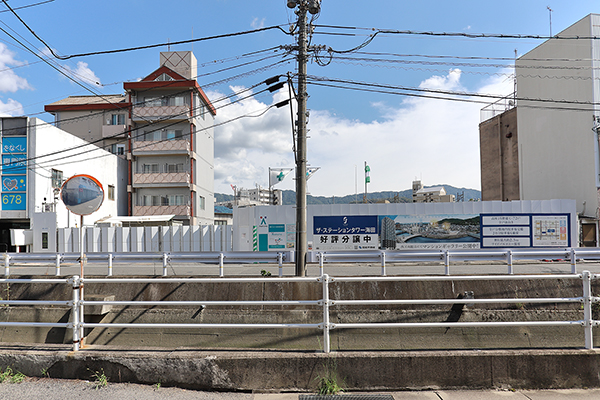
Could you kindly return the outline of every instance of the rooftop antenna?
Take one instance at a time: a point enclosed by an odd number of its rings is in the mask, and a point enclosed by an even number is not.
[[[513,96],[513,100],[516,107],[517,91],[517,79],[516,64],[518,56],[518,53],[516,48],[514,51],[515,56],[514,75],[514,79],[513,83],[514,87]]]
[[[547,8],[549,12],[549,16],[550,32],[550,37],[552,37],[552,22],[551,15],[553,11],[550,7],[551,6],[547,6]]]

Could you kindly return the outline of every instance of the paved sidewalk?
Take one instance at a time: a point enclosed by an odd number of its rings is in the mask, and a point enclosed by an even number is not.
[[[0,384],[0,400],[17,399],[29,399],[62,400],[66,398],[74,398],[86,400],[132,400],[136,399],[153,400],[272,400],[298,400],[302,396],[311,395],[294,393],[260,394],[221,392],[211,392],[199,391],[153,385],[145,385],[109,382],[105,385],[100,385],[96,382],[90,381],[37,378],[27,378],[21,383],[6,383]],[[322,399],[339,400],[475,400],[483,399],[500,400],[579,400],[600,398],[600,389],[572,389],[570,390],[456,390],[435,390],[423,391],[346,393],[335,396],[322,397]]]
[[[600,399],[600,389],[570,389],[568,390],[460,390],[442,390],[420,391],[392,392],[364,393],[351,393],[329,397],[333,400],[336,399],[343,400],[347,395],[347,400],[360,400],[364,396],[364,400],[370,400],[367,395],[379,395],[380,400],[387,400],[383,397],[390,396],[395,400],[477,400],[482,399],[501,400],[558,400],[562,399],[575,400],[579,400]],[[300,395],[288,393],[290,394],[253,394],[253,400],[298,400]]]

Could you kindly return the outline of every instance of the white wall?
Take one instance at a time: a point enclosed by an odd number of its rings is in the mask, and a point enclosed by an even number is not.
[[[597,185],[597,158],[598,140],[592,129],[594,113],[589,105],[540,102],[531,99],[561,100],[587,102],[596,102],[600,100],[598,96],[598,83],[592,79],[596,76],[592,69],[591,55],[598,52],[596,41],[586,40],[554,40],[547,41],[518,59],[516,64],[518,103],[517,121],[518,125],[520,190],[522,200],[534,200],[564,198],[577,199],[577,212],[594,217],[598,206]],[[599,33],[600,15],[590,15],[563,31],[559,36],[590,36]],[[548,65],[566,67],[561,69],[547,69]],[[557,57],[571,60],[567,62],[556,61]],[[532,61],[531,59],[553,59],[548,61]]]
[[[550,214],[563,213],[571,215],[570,240],[572,248],[578,246],[578,231],[574,200],[545,200],[541,201],[517,201],[505,202],[499,201],[477,202],[441,203],[406,203],[370,204],[309,205],[307,209],[307,236],[309,244],[313,241],[313,217],[318,216],[385,215],[434,215],[438,214],[471,215],[478,215],[483,213],[500,214]],[[258,235],[268,233],[268,224],[286,224],[286,233],[288,228],[294,229],[296,214],[294,206],[268,206],[234,207],[234,234],[233,251],[254,251],[254,226]],[[284,250],[294,250],[288,247]]]
[[[127,194],[126,189],[126,176],[127,166],[126,161],[81,139],[44,122],[36,118],[31,118],[29,122],[29,158],[33,159],[28,172],[28,211],[30,216],[35,212],[40,212],[44,197],[49,202],[53,201],[54,196],[51,184],[51,169],[62,170],[64,180],[76,174],[88,174],[97,179],[103,186],[105,193],[105,199],[99,210],[89,216],[84,216],[84,225],[90,225],[103,217],[123,215],[122,211],[126,209]],[[59,199],[57,206],[57,227],[74,227],[80,223],[80,218],[67,210]],[[115,186],[115,200],[108,200],[108,185]]]
[[[214,131],[213,127],[214,123],[214,117],[207,108],[203,118],[199,116],[195,118],[197,128],[196,133],[194,150],[196,154],[196,171],[194,171],[197,192],[197,196],[201,196],[205,198],[205,209],[201,210],[195,205],[196,214],[198,217],[198,224],[212,224],[214,220]]]

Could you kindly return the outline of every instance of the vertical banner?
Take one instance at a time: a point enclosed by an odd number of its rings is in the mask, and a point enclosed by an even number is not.
[[[1,175],[2,189],[1,193],[2,205],[2,210],[13,211],[26,211],[27,165],[27,137],[13,136],[4,136],[1,140],[2,146],[1,150],[2,162],[2,171]]]

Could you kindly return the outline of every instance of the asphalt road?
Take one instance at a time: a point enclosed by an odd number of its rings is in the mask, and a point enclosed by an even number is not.
[[[566,274],[571,273],[571,264],[567,261],[553,261],[543,262],[521,261],[513,264],[513,274]],[[500,262],[468,262],[459,264],[450,264],[450,275],[458,275],[507,274],[509,270],[507,264]],[[387,264],[386,269],[386,275],[443,275],[445,271],[443,263],[404,263],[402,264]],[[331,276],[366,276],[381,275],[382,269],[381,264],[326,264],[323,271]],[[195,276],[218,277],[220,273],[219,266],[206,264],[192,263],[169,263],[167,267],[167,275],[172,276]],[[114,263],[113,268],[113,276],[161,276],[163,272],[163,263],[136,263],[122,264]],[[273,276],[279,276],[279,267],[275,264],[260,264],[225,264],[223,271],[224,276],[250,276],[261,277],[261,271],[269,272]],[[29,275],[40,275],[55,276],[55,264],[31,264],[10,265],[10,276]],[[108,272],[108,267],[106,263],[90,263],[85,266],[84,276],[106,276]],[[592,262],[578,261],[576,266],[577,272],[587,270],[593,273],[600,273],[600,263],[596,261]],[[62,264],[61,269],[61,276],[80,275],[80,264]],[[283,276],[290,277],[295,275],[295,265],[286,263],[282,268]],[[307,270],[307,276],[320,276],[320,269],[318,264],[309,264]],[[0,275],[5,270],[0,267]]]

